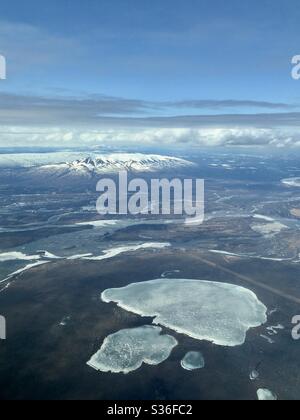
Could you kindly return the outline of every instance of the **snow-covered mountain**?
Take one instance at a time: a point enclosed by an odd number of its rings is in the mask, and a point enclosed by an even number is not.
[[[55,175],[56,174],[60,176],[67,175],[76,175],[92,177],[94,174],[115,173],[124,170],[132,172],[153,172],[186,167],[193,166],[193,163],[183,159],[173,157],[157,155],[117,153],[83,158],[69,163],[65,163],[46,165],[39,167],[38,171]]]

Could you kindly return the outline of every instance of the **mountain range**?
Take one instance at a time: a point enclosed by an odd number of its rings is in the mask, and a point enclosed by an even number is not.
[[[74,175],[90,177],[96,174],[115,173],[122,171],[146,173],[147,172],[154,172],[186,167],[193,166],[191,162],[186,160],[174,157],[158,155],[117,153],[118,154],[113,154],[101,155],[93,157],[89,156],[85,158],[70,162],[45,165],[33,169],[45,174],[63,176]]]

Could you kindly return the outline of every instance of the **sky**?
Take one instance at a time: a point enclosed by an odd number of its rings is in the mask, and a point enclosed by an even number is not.
[[[300,148],[300,80],[296,81],[291,76],[293,56],[300,54],[300,9],[298,0],[153,0],[26,0],[2,0],[0,4],[0,54],[5,57],[7,65],[7,80],[0,80],[0,147],[13,146],[55,146],[70,147],[111,144],[202,146],[259,146]]]

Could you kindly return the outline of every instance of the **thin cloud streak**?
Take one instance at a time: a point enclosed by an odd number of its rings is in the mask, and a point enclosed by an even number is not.
[[[183,108],[206,109],[211,109],[220,110],[230,108],[258,108],[274,110],[281,109],[290,109],[297,108],[297,105],[264,101],[244,100],[184,100],[186,101],[164,102],[164,105],[176,108]]]
[[[246,100],[204,100],[164,102],[155,102],[98,95],[94,95],[87,97],[52,97],[26,96],[7,93],[0,93],[0,124],[4,126],[13,125],[21,126],[32,125],[66,126],[70,124],[75,125],[92,125],[92,127],[143,127],[182,128],[228,126],[236,125],[261,127],[280,126],[300,126],[300,112],[295,111],[296,105]],[[242,107],[251,108],[264,108],[277,112],[251,113],[237,113]],[[215,110],[214,114],[203,113],[197,116],[196,111],[202,108],[204,110]],[[181,115],[182,110],[195,110],[195,115]],[[170,111],[173,115],[161,115]],[[224,112],[232,110],[236,112]]]

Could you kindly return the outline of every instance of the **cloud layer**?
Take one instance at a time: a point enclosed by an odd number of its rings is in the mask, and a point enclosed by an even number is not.
[[[277,103],[247,100],[193,100],[166,102],[155,102],[132,99],[112,97],[101,95],[93,95],[77,97],[49,97],[11,94],[0,92],[0,123],[4,125],[11,124],[50,124],[54,123],[59,124],[76,123],[80,124],[93,123],[103,124],[108,123],[138,125],[163,125],[167,126],[177,124],[214,124],[222,122],[234,123],[248,121],[261,123],[261,118],[275,122],[276,118],[280,121],[286,117],[290,120],[291,116],[299,118],[300,114],[296,113],[297,106],[283,103]],[[276,114],[233,114],[242,108],[260,110],[278,111]],[[197,115],[198,110],[205,111],[213,111],[213,115]],[[191,115],[182,115],[182,110],[189,111]],[[127,122],[128,115],[130,118]]]
[[[97,95],[86,97],[51,97],[23,96],[0,92],[0,147],[14,146],[25,147],[59,146],[74,147],[78,146],[113,145],[189,145],[193,147],[210,146],[261,146],[284,147],[300,147],[300,137],[298,133],[300,126],[300,114],[293,105],[265,102],[230,100],[203,100],[172,102],[153,102]],[[264,108],[270,112],[258,113],[237,113],[235,109],[248,108],[252,106]],[[210,108],[213,112],[198,114],[201,107],[206,110]],[[184,109],[195,113],[190,115],[179,114]]]
[[[202,147],[259,146],[267,146],[275,148],[292,147],[300,147],[300,135],[289,130],[275,129],[249,128],[242,127],[238,128],[200,128],[196,129],[186,128],[162,128],[140,129],[120,129],[98,130],[70,129],[39,127],[41,128],[19,127],[17,128],[3,127],[0,133],[0,145],[14,147],[50,147],[63,147],[70,148],[78,146],[83,147],[97,147],[102,145],[109,146],[161,146]]]

